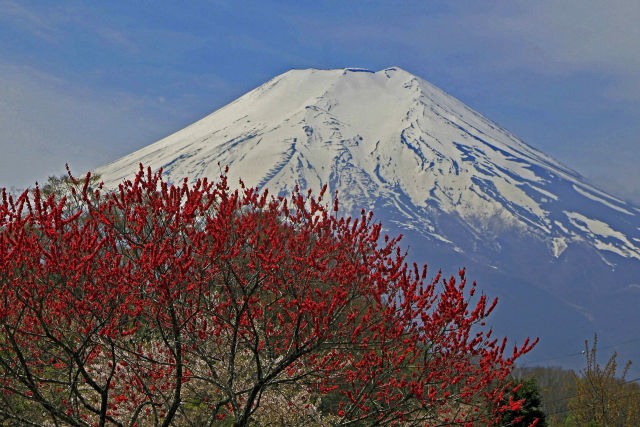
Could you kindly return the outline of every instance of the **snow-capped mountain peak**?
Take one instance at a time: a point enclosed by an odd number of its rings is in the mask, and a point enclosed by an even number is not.
[[[442,241],[454,241],[436,229],[432,212],[459,216],[479,237],[506,228],[516,228],[545,240],[550,254],[558,257],[572,241],[586,241],[602,252],[640,259],[640,231],[626,224],[627,217],[637,218],[638,211],[625,203],[590,186],[578,174],[521,141],[513,135],[428,82],[398,67],[391,67],[377,72],[356,68],[329,70],[291,70],[273,79],[199,121],[172,135],[97,170],[107,185],[113,186],[136,169],[139,163],[163,169],[169,179],[178,180],[186,176],[192,179],[219,174],[218,164],[229,165],[231,182],[241,178],[249,185],[267,187],[273,192],[286,194],[295,184],[318,191],[325,183],[338,192],[346,210],[363,207],[371,208],[383,201],[394,210],[393,221],[407,225]],[[584,202],[591,207],[581,212],[574,207],[576,199]]]
[[[488,293],[507,300],[495,317],[501,331],[513,337],[542,336],[537,354],[542,358],[575,351],[597,329],[603,342],[616,343],[638,334],[640,298],[640,210],[588,184],[580,175],[529,145],[433,85],[397,66],[374,72],[360,68],[291,70],[269,81],[195,123],[155,143],[95,170],[111,188],[137,171],[139,163],[156,169],[161,167],[168,182],[219,176],[221,167],[229,165],[232,185],[240,178],[248,185],[268,188],[272,194],[288,194],[295,185],[317,191],[327,183],[331,194],[338,190],[342,215],[370,208],[389,234],[403,233],[413,259],[450,270],[465,265]]]

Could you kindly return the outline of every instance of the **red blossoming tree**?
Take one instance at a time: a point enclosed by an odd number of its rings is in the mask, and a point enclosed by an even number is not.
[[[468,285],[463,271],[446,281],[438,276],[426,283],[426,267],[408,266],[395,238],[380,237],[380,224],[373,224],[371,214],[355,219],[339,218],[319,199],[295,191],[291,198],[274,198],[251,187],[231,192],[223,175],[215,184],[205,179],[194,184],[169,185],[142,167],[136,177],[112,193],[89,188],[89,175],[82,184],[74,180],[66,197],[54,194],[44,198],[37,189],[13,198],[3,190],[0,216],[0,419],[28,425],[59,424],[79,426],[300,424],[329,425],[378,424],[419,425],[497,425],[504,410],[516,410],[523,402],[504,401],[512,388],[507,379],[514,360],[534,346],[527,343],[505,356],[505,340],[498,342],[480,325],[496,304],[481,296],[471,301],[476,284]]]

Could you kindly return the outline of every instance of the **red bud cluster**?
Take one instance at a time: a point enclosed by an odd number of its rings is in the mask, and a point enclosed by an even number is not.
[[[335,217],[337,203],[329,207],[321,200],[297,191],[289,198],[276,198],[251,187],[231,192],[224,175],[215,184],[204,179],[192,184],[169,185],[143,166],[133,181],[124,182],[117,191],[104,193],[84,188],[67,196],[76,200],[75,211],[65,197],[43,199],[38,190],[13,198],[3,191],[0,212],[0,393],[5,404],[0,406],[3,418],[35,423],[51,421],[75,425],[198,425],[230,420],[237,425],[296,414],[297,420],[340,425],[355,421],[384,424],[465,425],[496,425],[503,411],[516,409],[523,402],[500,403],[509,389],[507,378],[514,360],[534,346],[526,344],[505,356],[505,340],[499,343],[479,326],[496,304],[481,296],[470,306],[475,284],[468,286],[463,269],[456,278],[427,280],[426,267],[408,266],[395,238],[380,238],[381,225],[372,223],[372,213],[355,219]]]

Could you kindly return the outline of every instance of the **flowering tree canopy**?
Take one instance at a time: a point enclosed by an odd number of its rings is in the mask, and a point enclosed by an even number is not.
[[[218,181],[171,185],[142,165],[138,174],[111,193],[90,187],[89,174],[82,183],[73,179],[67,195],[52,194],[45,198],[38,189],[13,198],[3,189],[0,218],[0,418],[29,425],[60,424],[78,426],[302,424],[497,425],[503,412],[516,410],[523,403],[504,399],[512,390],[507,378],[515,359],[535,345],[526,343],[505,355],[505,340],[497,341],[481,326],[495,305],[483,296],[473,297],[475,286],[467,283],[463,269],[456,278],[427,280],[427,267],[408,266],[395,238],[382,237],[380,224],[373,224],[371,212],[354,219],[336,217],[337,203],[328,208],[321,199],[295,191],[290,198],[273,197],[252,187],[231,191],[223,174]]]

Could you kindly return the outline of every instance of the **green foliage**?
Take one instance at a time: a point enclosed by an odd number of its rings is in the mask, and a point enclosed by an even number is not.
[[[53,176],[49,176],[46,183],[40,188],[41,195],[46,199],[52,194],[60,196],[70,193],[72,187],[80,192],[85,184],[85,180],[84,179],[74,182],[71,177],[68,175]],[[100,182],[100,175],[90,175],[88,182],[88,188],[90,192],[98,186]]]
[[[66,197],[65,210],[65,214],[68,215],[78,210],[82,210],[86,207],[81,200],[80,196],[83,192],[85,182],[87,186],[87,193],[90,200],[93,200],[93,196],[96,189],[100,188],[101,179],[100,175],[91,175],[88,179],[74,180],[68,175],[49,176],[45,184],[37,187],[37,191],[39,191],[42,200],[46,200],[53,196],[56,203],[60,203]],[[30,193],[34,193],[36,189],[32,189]]]
[[[612,354],[605,365],[600,365],[597,361],[597,336],[594,336],[592,347],[585,341],[585,368],[579,372],[553,367],[518,368],[512,374],[519,379],[536,378],[542,401],[542,410],[546,415],[546,423],[551,427],[567,427],[582,426],[593,427],[616,426],[640,426],[640,386],[634,382],[628,381],[625,378],[630,362],[626,364],[622,372],[618,374],[617,354]]]
[[[529,367],[525,368],[517,368],[512,374],[517,378],[522,379],[535,378],[542,402],[542,410],[546,416],[546,421],[549,426],[572,426],[576,425],[567,415],[569,411],[567,403],[569,398],[575,394],[575,379],[573,370],[563,369],[559,367]]]
[[[545,414],[542,409],[542,401],[535,378],[520,380],[515,380],[514,386],[519,386],[516,391],[511,394],[512,399],[515,401],[525,400],[522,406],[519,410],[505,412],[502,419],[502,424],[510,426],[521,426],[525,427],[531,425],[537,418],[538,422],[535,426],[543,427],[547,426]]]
[[[575,375],[576,393],[569,401],[569,407],[576,422],[580,425],[609,426],[640,426],[640,388],[637,384],[626,382],[625,377],[631,363],[627,362],[620,377],[616,377],[617,365],[617,354],[614,352],[605,365],[601,366],[597,361],[597,336],[594,335],[593,345],[590,349],[587,341],[585,341],[585,368],[581,371],[581,375]]]

